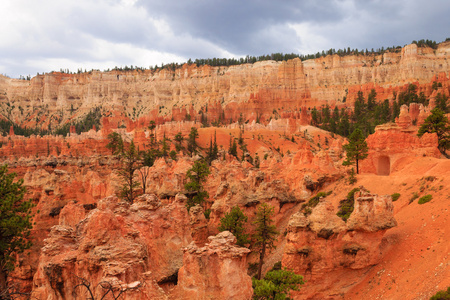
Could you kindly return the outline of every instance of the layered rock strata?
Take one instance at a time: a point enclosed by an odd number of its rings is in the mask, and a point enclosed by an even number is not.
[[[394,91],[399,92],[409,83],[418,83],[420,91],[428,97],[432,94],[432,81],[442,82],[442,90],[448,95],[448,81],[450,42],[443,42],[435,49],[418,47],[414,44],[406,46],[399,52],[388,52],[382,55],[352,55],[343,57],[335,55],[304,61],[297,59],[282,62],[268,61],[225,67],[185,65],[177,70],[110,72],[95,71],[79,74],[51,73],[34,77],[29,81],[17,80],[0,76],[0,100],[3,116],[26,126],[33,127],[37,125],[47,129],[84,115],[94,107],[102,107],[103,113],[120,112],[121,117],[129,117],[135,120],[140,118],[156,120],[158,124],[171,120],[178,121],[190,118],[200,119],[200,109],[210,122],[220,120],[226,123],[230,120],[237,121],[241,115],[250,122],[257,120],[267,124],[271,118],[284,118],[301,119],[300,107],[310,108],[327,104],[334,106],[344,106],[354,101],[358,91],[362,91],[366,97],[372,88],[376,89],[379,100],[392,99]]]

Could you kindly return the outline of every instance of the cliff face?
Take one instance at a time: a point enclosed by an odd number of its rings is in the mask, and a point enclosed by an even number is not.
[[[45,242],[34,279],[33,296],[39,299],[75,299],[77,294],[86,295],[87,290],[77,286],[82,278],[89,281],[98,297],[104,293],[99,283],[108,282],[121,285],[138,282],[142,288],[127,296],[133,299],[144,299],[149,296],[158,299],[168,298],[156,283],[166,282],[182,265],[182,248],[190,243],[189,220],[184,202],[177,200],[170,204],[162,204],[158,198],[152,195],[145,195],[136,199],[133,205],[121,202],[115,197],[109,197],[99,201],[97,208],[86,214],[84,206],[74,203],[65,206],[60,215],[59,225],[52,227],[49,237]]]
[[[0,76],[0,101],[3,115],[25,125],[32,126],[37,123],[41,125],[64,123],[70,119],[84,114],[94,107],[102,106],[105,111],[120,111],[134,119],[144,116],[152,116],[154,120],[159,114],[165,121],[185,119],[186,114],[196,114],[202,106],[210,121],[217,120],[221,117],[236,120],[242,112],[245,119],[267,121],[274,113],[292,115],[299,112],[301,106],[310,107],[326,104],[342,106],[344,97],[351,103],[360,89],[367,94],[374,87],[377,91],[379,99],[392,98],[393,91],[403,87],[406,83],[416,82],[422,85],[419,89],[428,96],[432,93],[431,82],[435,80],[443,82],[443,87],[448,90],[448,79],[450,48],[450,42],[440,44],[437,50],[426,48],[419,48],[414,44],[406,46],[398,53],[386,53],[382,55],[362,55],[341,57],[336,55],[305,61],[295,59],[285,62],[264,61],[253,64],[225,67],[218,67],[187,65],[174,71],[165,70],[159,71],[102,72],[96,71],[79,74],[69,74],[55,73],[35,76],[31,81],[15,80]]]
[[[251,299],[253,292],[251,279],[247,272],[247,262],[246,257],[250,250],[246,248],[235,246],[236,239],[230,232],[226,231],[214,236],[209,236],[207,244],[203,247],[198,247],[193,243],[184,249],[183,265],[178,274],[177,299],[243,299],[241,300]]]
[[[371,194],[361,187],[361,192],[355,194],[355,209],[346,223],[336,215],[336,211],[332,203],[325,199],[314,208],[310,216],[306,217],[303,213],[299,212],[292,216],[289,222],[286,246],[282,261],[283,265],[294,270],[298,274],[303,274],[308,281],[301,294],[304,298],[327,299],[346,290],[345,286],[358,281],[358,279],[369,266],[377,265],[381,257],[380,245],[385,231],[397,225],[393,215],[393,206],[391,196],[380,196]],[[339,282],[339,278],[345,274],[346,279]]]

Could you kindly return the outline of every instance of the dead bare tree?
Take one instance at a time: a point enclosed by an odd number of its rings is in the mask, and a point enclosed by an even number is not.
[[[103,289],[103,293],[99,299],[102,300],[110,293],[114,300],[118,299],[124,293],[130,290],[137,290],[140,286],[140,282],[136,282],[131,284],[126,285],[122,285],[118,283],[115,284],[110,281],[102,281],[96,286],[99,286]],[[94,293],[91,287],[91,283],[87,279],[76,276],[80,281],[80,283],[74,287],[74,293],[76,297],[76,288],[81,287],[85,287],[88,291],[90,298],[86,298],[89,300],[96,300]]]
[[[0,290],[0,300],[12,300],[20,298],[23,298],[30,299],[30,293],[21,291],[18,288],[18,286],[13,284],[14,285],[8,285],[4,290]]]

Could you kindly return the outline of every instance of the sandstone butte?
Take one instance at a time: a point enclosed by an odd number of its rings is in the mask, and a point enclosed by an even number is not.
[[[228,67],[185,65],[174,71],[93,72],[78,74],[51,73],[37,76],[28,81],[0,77],[1,115],[23,126],[51,128],[82,118],[95,107],[101,107],[101,126],[77,135],[73,127],[67,136],[18,136],[12,128],[1,140],[0,158],[23,179],[28,191],[26,197],[37,205],[32,234],[33,247],[18,258],[18,265],[8,279],[19,289],[30,293],[33,299],[72,299],[88,297],[87,288],[78,285],[85,279],[89,282],[96,297],[104,295],[106,282],[128,299],[250,299],[252,294],[249,266],[259,260],[257,254],[235,244],[236,240],[231,233],[217,231],[220,219],[237,204],[249,218],[248,229],[250,233],[258,204],[264,202],[275,207],[274,221],[280,233],[274,250],[268,255],[263,271],[267,272],[277,262],[303,276],[306,282],[299,291],[291,294],[294,299],[425,299],[450,285],[449,241],[450,163],[437,149],[437,138],[435,134],[416,135],[418,127],[429,114],[437,92],[449,95],[449,70],[450,42],[439,44],[437,50],[408,45],[398,52],[374,56],[329,56],[308,61],[266,62]],[[212,210],[207,220],[202,207],[196,206],[187,213],[185,192],[186,173],[197,158],[179,152],[177,160],[159,158],[150,169],[146,194],[137,198],[133,204],[126,203],[114,196],[121,185],[116,169],[120,163],[106,147],[108,133],[117,132],[127,141],[134,140],[141,149],[148,149],[151,119],[157,123],[155,131],[158,141],[165,135],[171,139],[180,131],[186,138],[192,126],[198,128],[200,146],[206,149],[215,135],[219,148],[219,159],[213,161],[204,187],[209,193],[206,207]],[[342,166],[345,139],[310,125],[309,109],[323,105],[346,107],[353,103],[359,90],[366,96],[374,88],[377,92],[377,101],[392,100],[393,94],[405,90],[411,82],[431,101],[428,107],[416,104],[403,106],[396,122],[380,125],[367,139],[370,154],[361,163],[361,173],[356,184],[349,185],[346,178],[350,168]],[[230,139],[242,134],[250,156],[260,159],[259,169],[228,154]],[[361,191],[355,194],[355,209],[346,223],[336,215],[340,202],[351,189],[359,186]],[[330,193],[307,215],[300,212],[304,202],[321,191]],[[201,112],[211,121],[223,119],[226,126],[201,128]],[[419,206],[417,198],[429,194],[433,197],[431,202]],[[394,203],[390,195],[395,193],[402,195]],[[437,91],[432,88],[434,81],[442,84]]]

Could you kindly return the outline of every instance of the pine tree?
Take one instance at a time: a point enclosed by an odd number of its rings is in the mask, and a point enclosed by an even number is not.
[[[150,144],[153,146],[156,142],[156,130],[155,132],[156,125],[155,121],[151,120],[150,123],[149,127],[148,127],[150,130]]]
[[[441,153],[445,154],[446,150],[450,149],[450,126],[449,121],[443,111],[438,108],[434,108],[431,112],[431,115],[426,118],[424,122],[419,129],[418,134],[419,137],[426,133],[436,133],[438,138],[438,148]]]
[[[376,98],[377,94],[375,90],[376,89],[371,89],[370,94],[369,92],[367,106],[368,111],[372,111],[376,105]]]
[[[186,176],[190,180],[185,184],[185,188],[188,193],[187,209],[190,210],[190,208],[198,204],[202,205],[209,196],[208,192],[204,190],[202,184],[206,181],[207,177],[210,173],[207,163],[200,160],[195,162],[193,166],[187,171]]]
[[[117,132],[112,132],[114,133],[110,133],[107,137],[109,141],[109,142],[106,146],[106,148],[111,149],[113,155],[117,155],[123,152],[123,147],[124,147],[122,138],[121,137]]]
[[[260,256],[260,262],[259,260],[257,279],[261,279],[262,268],[264,261],[265,256],[267,251],[269,251],[275,247],[274,243],[276,236],[280,233],[276,230],[276,226],[272,224],[273,222],[272,218],[274,214],[274,208],[265,203],[262,203],[257,210],[256,218],[254,222],[256,226],[255,231],[253,238],[255,242],[254,246],[259,250]]]
[[[226,214],[220,221],[220,225],[218,228],[219,231],[230,231],[235,236],[237,240],[236,244],[242,247],[249,243],[248,238],[248,234],[245,233],[245,224],[248,219],[239,207],[235,205],[230,212]]]
[[[182,143],[184,139],[181,133],[182,132],[178,132],[175,136],[174,139],[176,143],[175,146],[177,152],[181,151],[183,147],[182,148]]]
[[[162,147],[161,148],[161,154],[163,157],[167,157],[169,152],[169,148],[170,148],[167,142],[167,137],[166,139],[165,131],[163,135],[163,140],[161,142]]]
[[[229,154],[235,156],[237,158],[238,158],[237,155],[237,144],[235,139],[231,137],[230,138],[230,144],[228,152]]]
[[[356,170],[359,175],[359,161],[365,159],[368,155],[368,147],[364,135],[361,130],[357,127],[349,137],[349,143],[343,147],[346,152],[346,159],[343,163],[343,165],[351,165],[356,162]]]
[[[120,197],[129,202],[132,203],[136,197],[138,192],[139,183],[136,179],[135,175],[135,171],[141,167],[141,160],[138,152],[133,141],[132,141],[129,146],[120,156],[122,165],[119,170],[119,175],[122,181],[122,185],[120,193]]]
[[[210,166],[212,161],[217,159],[218,157],[218,148],[216,140],[216,134],[215,132],[214,139],[214,144],[211,137],[210,141],[210,145],[208,149],[207,158],[208,163]]]
[[[196,140],[199,136],[197,128],[193,127],[192,127],[189,135],[187,145],[187,149],[191,155],[192,155],[197,152],[198,146],[196,142]]]
[[[254,291],[254,295],[253,299],[263,300],[264,299],[292,299],[288,297],[291,290],[297,291],[300,289],[300,285],[304,284],[303,277],[294,273],[286,268],[278,270],[270,270],[262,280],[252,279],[252,284]]]
[[[14,269],[16,255],[31,247],[31,242],[27,241],[32,225],[32,217],[31,210],[34,205],[29,201],[22,201],[27,188],[23,187],[23,179],[15,180],[16,173],[8,173],[8,168],[6,164],[0,167],[0,292],[6,289],[6,279],[8,272]]]

